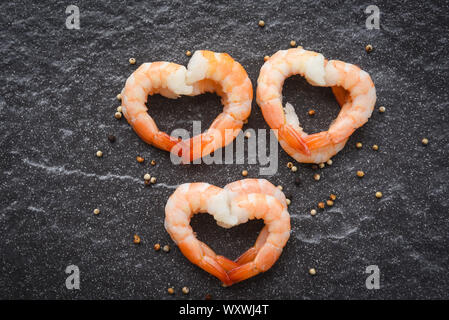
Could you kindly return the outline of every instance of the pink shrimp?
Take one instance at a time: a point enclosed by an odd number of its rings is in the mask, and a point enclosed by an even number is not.
[[[247,179],[235,182],[222,189],[206,183],[193,183],[180,185],[170,197],[166,206],[165,228],[188,260],[221,280],[224,286],[228,286],[246,279],[268,270],[278,259],[290,235],[290,217],[287,211],[284,194],[266,180]],[[190,225],[190,220],[193,215],[200,212],[212,214],[219,225],[228,228],[246,222],[251,219],[263,219],[266,225],[260,233],[255,245],[234,261],[228,259],[215,253],[212,249],[197,239]],[[252,193],[258,191],[265,193]]]
[[[258,105],[261,107],[264,118],[270,127],[275,130],[279,141],[284,150],[297,161],[307,163],[320,163],[328,160],[342,149],[350,136],[355,130],[367,122],[371,115],[376,101],[376,91],[369,74],[354,65],[335,60],[327,61],[321,54],[299,48],[277,51],[263,66],[260,71],[256,96]],[[341,107],[340,113],[330,126],[329,130],[309,135],[301,128],[298,118],[292,105],[287,103],[284,110],[282,102],[282,88],[285,78],[298,74],[304,77],[311,85],[331,87],[334,94]]]
[[[196,51],[189,62],[187,69],[183,66],[174,63],[162,62],[144,63],[128,78],[122,93],[122,110],[125,117],[140,138],[147,143],[163,150],[170,151],[183,157],[184,163],[203,157],[233,141],[240,131],[244,122],[250,115],[253,92],[251,83],[246,72],[242,66],[226,53],[216,53],[209,51]],[[215,120],[207,131],[186,141],[173,137],[159,130],[155,122],[147,112],[146,104],[148,95],[160,94],[168,98],[175,99],[182,95],[195,96],[206,92],[214,92],[222,97],[223,111]]]

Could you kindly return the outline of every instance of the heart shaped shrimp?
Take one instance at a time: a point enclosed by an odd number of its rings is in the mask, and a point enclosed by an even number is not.
[[[168,200],[165,209],[165,228],[187,259],[209,273],[221,280],[224,286],[228,286],[269,270],[278,259],[290,236],[290,216],[287,210],[286,200],[283,193],[266,180],[262,179],[246,179],[229,184],[224,189],[205,183],[191,183],[180,185]],[[195,213],[207,213],[212,215],[220,226],[229,228],[253,219],[263,219],[265,224],[256,241],[255,245],[234,261],[228,259],[217,254],[205,244],[197,239],[190,225],[190,220]]]
[[[371,115],[376,101],[376,93],[374,85],[368,73],[351,64],[335,60],[328,61],[319,53],[305,50],[301,47],[279,51],[269,58],[261,68],[256,95],[258,104],[268,125],[276,132],[280,144],[287,153],[299,162],[308,163],[318,163],[325,162],[341,150],[352,133],[367,122]],[[299,120],[292,105],[287,103],[283,109],[282,98],[282,87],[285,79],[296,74],[300,74],[312,85],[316,86],[331,87],[334,94],[341,108],[339,115],[330,125],[329,130],[309,135],[302,130]]]
[[[122,112],[127,120],[139,137],[147,143],[163,150],[170,151],[178,156],[182,156],[182,161],[186,163],[205,156],[233,141],[240,131],[244,122],[250,116],[253,91],[251,82],[243,67],[228,54],[202,50],[196,51],[190,60],[187,69],[183,66],[174,63],[164,62],[143,63],[127,80],[125,86],[121,93],[122,99]],[[182,95],[194,96],[208,92],[214,92],[222,97],[223,110],[213,122],[208,130],[201,134],[185,141],[171,136],[159,130],[155,122],[147,112],[146,102],[149,95],[160,94],[168,98],[175,99]]]

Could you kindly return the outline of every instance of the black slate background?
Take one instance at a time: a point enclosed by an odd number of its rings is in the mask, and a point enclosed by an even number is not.
[[[74,298],[202,299],[209,293],[214,299],[419,298],[447,298],[449,286],[448,265],[449,227],[448,166],[449,152],[448,119],[449,96],[447,91],[449,15],[447,1],[356,1],[285,1],[187,1],[73,1],[3,1],[0,7],[0,122],[0,298]],[[164,205],[176,184],[201,180],[221,186],[241,178],[240,171],[247,168],[251,177],[258,177],[258,165],[215,165],[175,166],[170,163],[169,154],[144,144],[124,121],[116,121],[112,116],[119,104],[115,97],[123,87],[125,79],[143,62],[163,60],[187,65],[186,50],[206,49],[228,53],[243,65],[255,85],[264,56],[289,47],[290,39],[331,59],[338,59],[358,65],[372,75],[378,94],[376,110],[369,122],[352,136],[344,150],[334,157],[334,165],[320,170],[322,178],[316,183],[311,165],[299,165],[299,172],[293,173],[284,166],[291,158],[279,147],[279,171],[268,180],[284,186],[285,193],[291,198],[292,235],[281,257],[272,269],[262,275],[228,288],[222,288],[217,280],[187,261],[173,243],[163,227]],[[200,120],[206,128],[222,108],[218,96],[208,95],[170,100],[156,96],[150,102],[152,114],[162,129],[168,131],[180,127],[191,130],[192,120]],[[310,132],[325,129],[338,112],[338,107],[329,89],[310,87],[300,76],[286,80],[284,90],[285,100],[294,105],[306,130]],[[262,226],[262,222],[253,222],[228,230],[217,227],[210,216],[202,215],[191,221],[199,237],[217,251],[233,258],[250,246]],[[65,288],[65,267],[74,263],[81,269],[81,289],[73,292]],[[377,4],[381,11],[381,30],[366,30],[364,9],[371,4]],[[381,290],[366,290],[365,267],[372,264],[380,266]],[[80,6],[81,30],[67,30],[65,9],[69,4]],[[334,206],[311,218],[309,211],[332,192],[339,196]],[[245,128],[268,128],[255,101],[252,114]],[[159,184],[144,188],[141,177],[148,171],[157,177]],[[169,253],[155,252],[152,248],[156,242],[173,246]],[[135,246],[131,241],[135,232],[141,236],[143,244]],[[313,119],[305,115],[312,105],[318,112]],[[370,55],[363,50],[368,42],[375,47]],[[165,293],[170,285],[178,291],[173,297]],[[117,135],[117,141],[112,145],[107,139],[108,134]],[[187,297],[179,292],[184,285],[191,288]],[[142,165],[135,161],[136,154],[148,160]],[[310,267],[318,269],[315,278],[307,274]],[[357,179],[356,170],[365,170],[365,178]],[[381,200],[375,199],[374,193],[380,190],[385,195]],[[303,181],[299,188],[292,183],[297,176]],[[388,111],[382,115],[376,111],[383,104]],[[426,136],[431,142],[425,148],[420,142]],[[130,56],[138,60],[134,67],[127,62]],[[258,19],[266,20],[265,28],[258,28]],[[354,147],[359,140],[365,145],[360,151]],[[97,149],[103,150],[104,158],[94,156]],[[92,212],[98,206],[102,213],[95,217]],[[150,168],[149,159],[155,159],[158,165]],[[371,150],[373,143],[380,146],[378,153]]]

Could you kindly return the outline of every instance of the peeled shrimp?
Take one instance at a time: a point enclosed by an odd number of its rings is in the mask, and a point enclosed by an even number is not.
[[[187,259],[209,273],[221,280],[224,286],[228,286],[254,276],[271,268],[279,257],[290,235],[290,220],[284,195],[280,190],[264,179],[245,179],[227,185],[224,189],[205,183],[194,183],[184,184],[178,187],[168,200],[166,207],[165,228]],[[193,215],[199,212],[203,213],[207,212],[212,215],[220,226],[227,228],[246,222],[252,219],[263,219],[266,225],[260,233],[256,241],[255,245],[234,261],[228,259],[215,253],[211,248],[197,239],[190,225],[190,220]]]
[[[340,61],[334,60],[327,61],[321,54],[299,48],[278,51],[262,66],[258,80],[258,84],[256,96],[258,104],[261,108],[264,117],[269,126],[274,129],[280,143],[284,150],[297,161],[305,163],[320,163],[328,160],[342,149],[353,132],[367,122],[371,115],[376,101],[376,93],[374,85],[368,73],[354,65]],[[296,74],[300,74],[312,85],[316,86],[331,87],[334,94],[341,108],[339,115],[332,123],[327,131],[317,133],[309,135],[301,129],[297,114],[292,105],[287,103],[283,109],[282,98],[282,88],[285,79]]]
[[[240,131],[244,122],[250,115],[253,92],[252,85],[244,68],[230,56],[225,53],[216,53],[209,51],[196,51],[190,60],[187,69],[183,66],[174,63],[162,62],[144,63],[128,78],[122,93],[122,111],[127,120],[139,137],[147,143],[164,150],[174,152],[186,162],[203,157],[233,141]],[[224,106],[223,111],[213,122],[209,129],[203,133],[188,140],[183,141],[159,130],[154,120],[147,112],[146,102],[149,95],[160,94],[168,98],[175,99],[182,95],[195,96],[206,92],[214,92],[219,95]]]

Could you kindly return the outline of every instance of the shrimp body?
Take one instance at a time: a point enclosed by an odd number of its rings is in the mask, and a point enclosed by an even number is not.
[[[180,185],[169,199],[166,206],[165,228],[187,259],[201,268],[215,276],[222,281],[225,286],[244,280],[269,269],[278,259],[290,235],[290,219],[285,201],[285,197],[282,192],[267,181],[262,179],[247,179],[232,183],[223,189],[204,183],[193,183]],[[209,247],[197,239],[190,225],[190,220],[195,213],[206,213],[213,215],[219,225],[228,228],[248,221],[252,219],[263,219],[266,225],[260,233],[254,246],[237,259],[233,261],[217,254]],[[252,191],[260,191],[266,193],[256,193]]]
[[[278,188],[265,179],[253,179],[250,178],[246,179],[240,180],[230,183],[224,187],[224,190],[228,191],[228,194],[231,200],[241,194],[261,193],[266,194],[272,196],[278,200],[284,207],[287,207],[286,198],[283,192]]]
[[[184,162],[188,162],[203,157],[233,141],[240,131],[244,122],[250,115],[253,92],[252,85],[244,68],[230,56],[225,53],[216,53],[209,51],[196,51],[190,60],[187,68],[174,63],[162,62],[144,63],[128,78],[122,93],[122,110],[125,117],[139,137],[147,143],[166,151],[170,151],[181,156]],[[171,136],[159,130],[155,122],[147,112],[146,102],[149,95],[160,94],[168,98],[175,99],[182,95],[194,96],[207,92],[214,92],[219,95],[224,106],[223,110],[213,122],[208,130],[201,134],[185,141]]]
[[[327,61],[321,54],[299,48],[278,51],[262,66],[258,80],[258,85],[256,95],[257,102],[261,109],[264,117],[269,126],[274,130],[283,149],[297,161],[305,163],[320,163],[328,160],[342,149],[353,132],[367,122],[371,115],[376,101],[376,93],[374,85],[368,73],[354,65],[340,61],[334,60]],[[304,132],[300,125],[298,117],[292,105],[287,103],[283,109],[282,96],[282,89],[285,79],[296,74],[301,74],[311,85],[331,88],[341,108],[339,115],[332,123],[328,130],[310,135]]]

